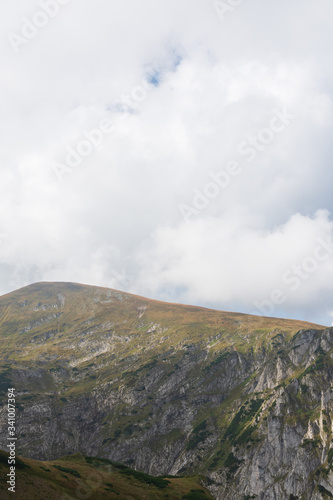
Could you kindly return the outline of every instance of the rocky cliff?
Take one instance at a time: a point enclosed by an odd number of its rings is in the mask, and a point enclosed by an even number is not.
[[[72,453],[108,458],[153,475],[204,475],[205,483],[216,499],[323,499],[333,497],[333,384],[333,329],[296,321],[251,316],[159,302],[107,289],[60,283],[50,284],[42,283],[29,286],[0,298],[1,377],[0,448],[6,448],[6,391],[9,384],[17,390],[18,449],[22,456],[48,461]]]

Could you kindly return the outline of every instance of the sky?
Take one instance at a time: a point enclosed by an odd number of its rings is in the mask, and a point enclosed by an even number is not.
[[[225,0],[127,0],[121,1],[97,0],[18,0],[0,4],[0,99],[1,103],[0,190],[0,295],[38,281],[69,281],[114,288],[156,299],[253,314],[301,319],[331,326],[333,319],[333,221],[332,116],[333,67],[330,59],[333,35],[333,4],[331,0]]]

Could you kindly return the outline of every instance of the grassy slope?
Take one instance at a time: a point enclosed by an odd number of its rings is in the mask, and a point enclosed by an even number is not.
[[[121,465],[107,460],[94,459],[78,454],[50,462],[37,461],[20,457],[16,465],[16,490],[15,494],[8,492],[6,483],[8,470],[7,453],[0,451],[0,499],[6,500],[14,497],[18,500],[67,500],[81,498],[99,500],[106,499],[129,500],[178,499],[201,500],[214,498],[201,486],[199,477],[177,478],[157,478],[139,473]]]
[[[187,342],[206,345],[213,351],[219,351],[231,347],[240,351],[245,351],[262,343],[268,334],[283,331],[290,337],[299,329],[322,328],[322,326],[300,321],[273,318],[218,311],[197,307],[160,302],[104,288],[64,283],[37,283],[0,297],[0,336],[2,341],[1,358],[9,360],[34,360],[45,353],[56,355],[62,358],[74,357],[70,340],[77,341],[78,333],[82,337],[89,332],[89,340],[101,340],[101,332],[111,332],[121,337],[111,343],[116,347],[117,355],[130,355],[137,354],[137,347],[149,347],[149,355],[160,354],[162,350],[183,345]],[[57,298],[58,293],[65,297],[65,303],[63,307]],[[74,354],[80,359],[85,346]],[[159,327],[151,332],[146,330],[157,323]],[[48,339],[43,339],[43,335],[52,331],[52,336]],[[146,357],[143,349],[140,353],[141,361]],[[23,330],[28,323],[32,326],[27,332]],[[95,326],[96,332],[91,331]]]

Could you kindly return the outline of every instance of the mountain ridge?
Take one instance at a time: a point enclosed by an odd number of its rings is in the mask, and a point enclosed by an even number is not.
[[[0,300],[6,297],[19,292],[28,292],[33,291],[34,288],[51,286],[67,287],[75,286],[88,289],[94,289],[102,291],[112,291],[116,293],[121,293],[139,299],[158,304],[168,304],[173,306],[188,307],[205,310],[218,312],[235,314],[245,316],[260,318],[266,318],[274,320],[281,320],[292,321],[326,329],[327,326],[309,321],[292,318],[285,318],[266,316],[258,314],[258,315],[233,311],[226,311],[209,307],[192,304],[188,304],[150,298],[134,293],[97,285],[92,285],[75,282],[51,281],[41,281],[39,282],[35,282],[6,293],[0,296]]]
[[[62,282],[58,283],[37,283],[0,297],[0,390],[5,391],[9,383],[17,389],[18,453],[32,459],[53,460],[67,454],[81,453],[121,462],[128,466],[152,475],[204,475],[207,486],[216,499],[235,500],[254,497],[261,499],[289,498],[322,499],[321,487],[333,493],[333,475],[331,468],[333,441],[333,385],[333,329],[297,320],[267,318],[157,301],[110,289]],[[5,412],[3,406],[0,410],[1,437],[5,432]],[[5,448],[2,436],[0,447]]]

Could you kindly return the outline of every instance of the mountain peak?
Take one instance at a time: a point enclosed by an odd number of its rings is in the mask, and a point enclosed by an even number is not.
[[[152,475],[204,475],[206,485],[217,499],[241,499],[269,491],[269,498],[284,498],[283,490],[297,497],[299,492],[314,489],[314,473],[324,476],[324,470],[330,470],[330,457],[333,399],[330,382],[333,371],[333,329],[301,321],[261,317],[157,301],[111,289],[71,283],[42,283],[34,284],[0,297],[0,390],[4,398],[8,387],[15,387],[17,392],[18,454],[37,460],[53,460],[67,454],[77,453],[117,461]],[[2,422],[0,447],[6,449],[6,428]],[[304,449],[310,458],[304,468]],[[291,435],[292,450],[284,435]],[[281,451],[275,453],[271,442]],[[268,464],[263,467],[262,456]]]

